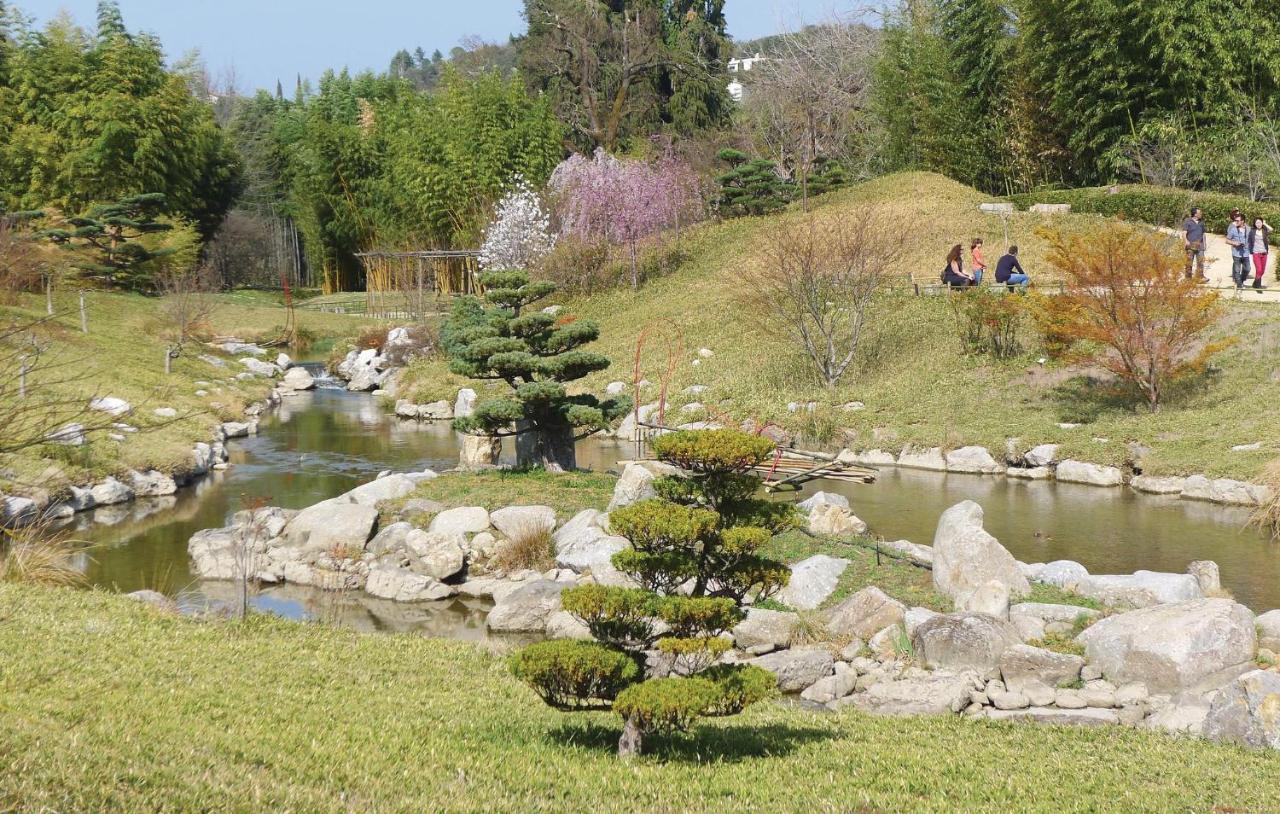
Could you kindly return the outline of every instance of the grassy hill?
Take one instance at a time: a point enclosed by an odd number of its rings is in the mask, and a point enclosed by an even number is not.
[[[129,600],[101,593],[0,585],[0,761],[0,809],[91,811],[495,811],[1066,811],[1268,811],[1280,807],[1280,764],[1270,755],[1115,727],[1050,728],[941,719],[882,719],[851,712],[827,714],[766,702],[739,717],[711,722],[688,737],[652,740],[656,752],[627,765],[613,757],[619,723],[610,713],[555,713],[510,676],[503,661],[470,644],[405,635],[362,635],[346,630],[253,616],[247,623],[201,622],[161,614]]]
[[[25,297],[16,305],[0,307],[0,317],[10,324],[36,324],[32,333],[48,347],[46,372],[29,377],[33,393],[49,380],[63,383],[44,390],[63,400],[115,395],[135,405],[134,413],[119,420],[144,429],[119,443],[100,432],[82,447],[36,446],[6,459],[3,492],[23,492],[35,486],[53,491],[63,485],[84,483],[131,469],[172,471],[190,465],[192,444],[209,440],[218,422],[242,418],[244,407],[266,395],[271,385],[264,380],[243,382],[227,380],[245,369],[232,358],[199,343],[188,343],[174,362],[172,375],[164,376],[163,357],[172,340],[157,298],[95,291],[89,295],[89,334],[81,334],[74,296],[59,297],[54,318],[45,320],[44,297]],[[285,320],[285,311],[261,298],[227,294],[212,318],[208,333],[251,341],[278,338]],[[327,314],[298,312],[299,335],[323,346],[328,337],[350,333],[368,320]],[[197,358],[209,352],[227,358],[227,367],[219,368]],[[178,410],[179,420],[159,418],[153,411],[163,406]],[[7,409],[18,399],[15,392],[0,393],[0,403]]]
[[[909,239],[908,250],[892,270],[902,284],[879,301],[857,362],[835,390],[821,386],[797,348],[771,331],[750,299],[745,271],[758,262],[769,230],[800,218],[798,212],[700,226],[681,237],[688,260],[670,275],[648,282],[637,293],[627,289],[565,300],[569,312],[599,321],[604,335],[597,346],[614,360],[613,368],[586,381],[595,390],[612,380],[631,382],[637,339],[647,328],[651,334],[639,366],[642,377],[658,383],[665,369],[668,340],[683,350],[671,382],[672,395],[695,383],[709,388],[695,397],[673,395],[673,404],[696,399],[718,417],[767,419],[821,441],[844,442],[856,448],[900,449],[905,442],[947,448],[979,443],[998,453],[1012,436],[1025,448],[1046,442],[1062,443],[1064,455],[1101,463],[1123,463],[1129,441],[1151,449],[1143,462],[1147,473],[1255,477],[1277,451],[1270,407],[1280,399],[1280,332],[1274,330],[1275,310],[1230,302],[1219,332],[1238,337],[1239,345],[1216,360],[1222,370],[1177,394],[1159,415],[1109,400],[1075,368],[1037,361],[1044,356],[1031,327],[1022,331],[1026,354],[1005,363],[963,354],[953,316],[944,296],[913,296],[907,279],[935,281],[949,246],[982,235],[990,263],[1005,249],[1002,218],[978,211],[984,195],[933,173],[910,173],[884,177],[819,199],[815,210],[826,214],[870,203],[893,216]],[[1101,223],[1094,215],[1044,216],[1020,212],[1008,219],[1008,238],[1019,245],[1024,265],[1040,284],[1055,279],[1045,263],[1047,244],[1036,231],[1044,226],[1088,230]],[[423,365],[412,379],[425,395],[441,397],[460,383],[441,372],[443,365]],[[790,402],[818,402],[815,413],[787,411]],[[1260,452],[1232,453],[1230,447],[1263,441]],[[864,402],[865,411],[844,413],[839,406],[852,401]],[[698,359],[701,347],[714,351],[712,358]],[[1082,423],[1078,429],[1062,430],[1058,423]],[[642,399],[657,399],[654,387]]]

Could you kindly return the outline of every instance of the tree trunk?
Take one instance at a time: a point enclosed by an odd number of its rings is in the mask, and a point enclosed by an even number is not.
[[[535,429],[530,421],[522,421],[517,424],[518,434],[516,438],[517,465],[521,467],[541,467],[550,472],[567,472],[576,470],[576,457],[573,428],[567,425],[544,425]]]
[[[639,755],[642,750],[642,732],[634,718],[628,717],[624,724],[624,729],[618,743],[618,757],[624,759]]]

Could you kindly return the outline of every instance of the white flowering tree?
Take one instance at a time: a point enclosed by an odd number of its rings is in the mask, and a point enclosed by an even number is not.
[[[487,228],[479,259],[481,268],[486,271],[530,269],[554,248],[556,239],[550,228],[550,215],[543,207],[541,199],[522,176],[517,175],[510,190],[497,205],[494,219]]]

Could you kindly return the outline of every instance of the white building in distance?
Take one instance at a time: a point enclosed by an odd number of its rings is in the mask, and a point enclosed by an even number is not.
[[[729,74],[740,74],[749,72],[765,59],[758,52],[755,56],[730,59],[727,66]],[[741,102],[743,98],[745,89],[744,84],[736,78],[732,78],[727,87],[727,91],[734,102]]]

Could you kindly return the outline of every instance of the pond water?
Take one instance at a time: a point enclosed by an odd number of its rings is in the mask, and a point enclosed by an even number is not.
[[[344,492],[386,471],[444,470],[457,464],[457,438],[447,424],[402,422],[384,413],[373,396],[323,386],[313,392],[286,399],[279,409],[263,417],[257,436],[228,443],[233,466],[174,496],[101,509],[78,517],[77,535],[95,544],[83,561],[86,574],[93,585],[124,592],[152,588],[176,596],[186,609],[230,604],[230,585],[198,580],[191,572],[185,544],[197,530],[222,526],[253,497],[287,508],[301,508]],[[987,527],[1019,558],[1028,562],[1075,558],[1095,573],[1125,573],[1140,569],[1181,571],[1194,559],[1213,559],[1221,565],[1224,585],[1256,612],[1280,606],[1280,548],[1243,529],[1247,511],[1210,505],[1143,497],[1121,490],[887,469],[875,485],[857,485],[817,482],[808,488],[846,493],[858,514],[885,538],[930,543],[939,514],[962,499],[976,499],[986,509]],[[414,630],[430,635],[482,640],[488,603],[471,599],[407,606],[358,593],[340,596],[295,586],[271,586],[256,595],[255,607],[293,618],[321,618],[363,630]],[[579,444],[579,465],[602,471],[637,453],[632,444],[594,440]]]

